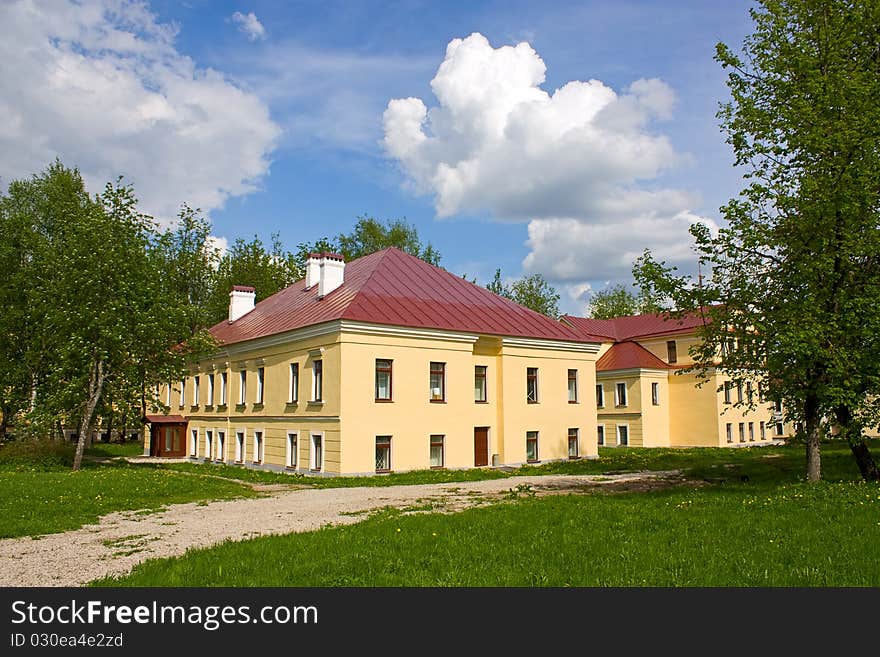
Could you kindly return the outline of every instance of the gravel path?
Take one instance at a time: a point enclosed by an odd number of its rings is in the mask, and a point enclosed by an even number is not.
[[[135,565],[150,558],[181,555],[189,549],[209,546],[228,540],[241,540],[263,535],[311,531],[327,525],[352,524],[363,520],[370,511],[384,507],[409,508],[431,504],[435,510],[457,511],[482,502],[500,500],[518,490],[541,495],[598,489],[627,490],[662,487],[682,483],[678,472],[667,471],[608,475],[559,475],[527,476],[483,481],[420,485],[272,491],[270,497],[172,505],[158,512],[125,511],[103,516],[98,523],[67,532],[42,536],[0,540],[0,586],[79,586],[103,576],[125,574]]]

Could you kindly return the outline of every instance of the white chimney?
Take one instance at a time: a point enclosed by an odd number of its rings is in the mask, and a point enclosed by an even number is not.
[[[228,322],[233,322],[254,309],[255,303],[255,288],[246,286],[235,285],[230,293],[229,314]]]
[[[310,253],[307,260],[306,267],[306,271],[305,284],[307,290],[318,284],[320,277],[320,267],[323,260],[323,254],[317,253]]]
[[[345,264],[344,259],[341,255],[328,253],[322,253],[323,259],[320,265],[320,274],[319,281],[318,298],[322,298],[342,285],[344,281],[344,272]]]

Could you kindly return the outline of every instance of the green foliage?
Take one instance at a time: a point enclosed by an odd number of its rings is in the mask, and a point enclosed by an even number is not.
[[[545,280],[541,274],[534,274],[517,279],[509,283],[503,282],[500,268],[496,270],[493,280],[488,283],[486,287],[489,291],[513,301],[534,311],[555,319],[559,317],[558,303],[560,296],[557,290]]]
[[[0,468],[9,467],[18,470],[49,470],[72,466],[75,451],[73,445],[68,442],[48,439],[38,439],[34,440],[21,440],[0,442]]]
[[[623,284],[610,286],[592,294],[586,315],[594,319],[612,319],[618,317],[660,312],[666,309],[648,290],[640,289],[638,294],[634,294]]]
[[[732,100],[722,105],[718,116],[748,183],[739,196],[721,209],[728,224],[716,234],[700,223],[691,228],[702,264],[711,267],[711,276],[699,284],[646,254],[634,269],[638,283],[672,299],[681,311],[701,309],[709,319],[697,357],[703,369],[719,364],[736,382],[761,376],[770,398],[782,400],[790,421],[805,421],[809,447],[808,469],[814,479],[819,477],[818,444],[823,416],[835,420],[856,450],[863,443],[862,430],[880,420],[880,313],[880,187],[880,133],[875,129],[880,120],[877,44],[880,7],[876,2],[854,3],[844,0],[764,0],[751,12],[755,27],[739,55],[719,43],[716,58],[727,71]],[[880,476],[869,455],[857,458],[865,478]]]

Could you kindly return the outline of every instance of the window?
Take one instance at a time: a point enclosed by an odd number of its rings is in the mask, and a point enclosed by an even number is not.
[[[577,459],[579,456],[578,444],[579,440],[579,428],[568,428],[568,457],[571,459]]]
[[[263,404],[264,400],[264,379],[265,371],[264,367],[259,367],[257,371],[257,387],[256,404]]]
[[[180,383],[180,393],[179,406],[182,407],[185,405],[185,397],[186,379],[182,379]]]
[[[290,403],[296,403],[298,400],[299,374],[299,363],[290,363],[289,400]]]
[[[615,390],[615,402],[617,406],[627,406],[627,392],[626,383],[620,382],[616,383]]]
[[[171,405],[172,384],[169,382],[166,389],[166,406],[170,407]]]
[[[651,388],[652,404],[658,407],[660,403],[659,398],[659,382],[651,382]]]
[[[748,430],[749,442],[753,442],[755,438],[754,431],[754,423],[749,421],[748,426]]]
[[[193,406],[198,406],[199,404],[200,380],[200,376],[194,376],[193,397]]]
[[[753,401],[753,386],[751,381],[746,382],[746,398],[748,403],[751,404]]]
[[[311,438],[311,444],[310,467],[311,471],[321,471],[323,466],[323,448],[322,450],[323,436],[320,434],[313,434]]]
[[[764,403],[765,400],[764,389],[763,385],[760,383],[758,383],[758,397],[759,403]]]
[[[263,460],[263,431],[254,431],[254,438],[253,461],[255,463],[261,463]]]
[[[538,368],[527,368],[527,403],[538,403]]]
[[[246,403],[246,395],[247,373],[244,369],[239,372],[239,380],[240,378],[239,387],[239,404],[242,405]]]
[[[764,421],[759,422],[759,430],[760,440],[762,441],[766,440],[766,426]]]
[[[220,405],[225,406],[227,403],[227,372],[222,372],[220,376]]]
[[[206,406],[213,406],[214,390],[215,375],[213,373],[207,375],[207,393]]]
[[[605,429],[604,425],[597,425],[597,443],[600,447],[605,445]]]
[[[238,463],[243,463],[245,456],[245,435],[243,431],[237,431],[236,434],[236,440],[235,461]]]
[[[723,383],[724,403],[729,404],[731,403],[731,381],[727,381]]]
[[[602,409],[605,405],[604,400],[604,386],[601,384],[596,384],[596,393],[597,407]]]
[[[444,435],[430,435],[430,468],[442,468],[444,465]]]
[[[213,431],[209,430],[205,430],[205,437],[204,458],[209,461],[213,455]]]
[[[217,447],[216,460],[221,461],[225,461],[225,431],[217,431]]]
[[[320,358],[313,362],[312,400],[312,401],[317,402],[322,401],[323,377],[323,362]]]
[[[377,436],[375,445],[376,465],[376,472],[389,472],[391,469],[391,436]]]
[[[668,363],[673,364],[677,363],[677,350],[676,341],[672,340],[667,342],[667,357]]]
[[[198,429],[191,429],[190,456],[195,457],[197,456],[198,432]]]
[[[741,443],[745,442],[745,430],[744,423],[740,422],[738,425],[739,441]]]
[[[474,398],[475,402],[483,403],[487,401],[487,366],[475,366],[474,383]]]
[[[392,361],[387,359],[377,359],[375,362],[375,401],[392,401]]]
[[[291,468],[296,468],[297,464],[298,434],[295,432],[288,432],[287,436],[286,467]]]
[[[528,462],[538,462],[538,431],[527,431],[526,436],[526,457]]]
[[[726,439],[727,443],[733,443],[732,425],[731,423],[726,423]]]
[[[569,369],[567,378],[568,386],[568,403],[578,403],[578,384],[577,375],[578,373],[576,369]]]
[[[777,400],[774,404],[774,406],[776,413],[782,413],[782,402]]]
[[[776,424],[776,435],[779,436],[783,436],[784,434],[784,426],[782,422],[780,422]]]
[[[617,433],[618,445],[624,446],[628,445],[628,425],[617,425]]]
[[[743,400],[743,386],[741,382],[737,383],[737,402],[742,404]]]
[[[445,363],[435,362],[430,362],[430,369],[429,383],[430,391],[430,402],[441,402],[445,401]]]

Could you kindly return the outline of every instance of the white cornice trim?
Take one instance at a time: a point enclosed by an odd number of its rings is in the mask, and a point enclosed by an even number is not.
[[[432,329],[427,329],[376,324],[346,320],[342,320],[340,329],[346,332],[359,334],[388,335],[392,336],[440,340],[473,344],[478,340],[479,335]]]
[[[234,355],[287,343],[299,341],[334,333],[340,330],[341,320],[335,320],[263,337],[222,346],[218,353]]]
[[[555,350],[590,353],[598,353],[601,345],[597,342],[570,342],[558,340],[514,337],[504,337],[502,340],[502,346],[526,347],[530,348]]]

